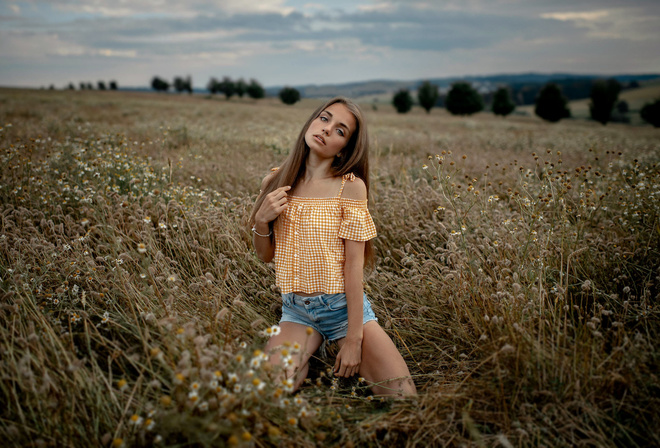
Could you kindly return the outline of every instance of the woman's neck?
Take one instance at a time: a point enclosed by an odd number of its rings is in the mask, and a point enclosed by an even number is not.
[[[310,154],[306,161],[305,173],[303,181],[307,182],[325,179],[334,177],[331,170],[332,159],[320,159],[312,154]]]

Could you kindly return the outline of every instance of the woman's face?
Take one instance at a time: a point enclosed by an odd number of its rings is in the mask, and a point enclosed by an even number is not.
[[[353,115],[343,103],[335,103],[326,108],[318,117],[313,120],[305,134],[305,141],[312,152],[323,158],[334,158],[347,144],[356,128],[356,121]]]

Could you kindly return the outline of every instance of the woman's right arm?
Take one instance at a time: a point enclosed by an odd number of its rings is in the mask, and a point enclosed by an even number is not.
[[[253,232],[253,242],[257,256],[264,262],[269,262],[274,258],[275,242],[274,237],[270,233],[270,223],[276,219],[287,207],[287,194],[286,192],[290,190],[291,186],[284,186],[273,191],[266,196],[255,216],[255,220],[254,227],[257,233]],[[262,190],[268,182],[270,176],[267,176],[262,183]],[[269,236],[260,236],[256,234],[267,235]]]

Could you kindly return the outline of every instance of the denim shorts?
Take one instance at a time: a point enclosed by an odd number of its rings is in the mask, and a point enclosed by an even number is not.
[[[343,338],[347,335],[348,323],[347,298],[345,293],[331,294],[324,294],[312,297],[306,297],[290,293],[282,294],[282,317],[280,322],[291,322],[311,327],[317,331],[328,341],[335,341]],[[363,324],[377,320],[366,294],[363,294]]]

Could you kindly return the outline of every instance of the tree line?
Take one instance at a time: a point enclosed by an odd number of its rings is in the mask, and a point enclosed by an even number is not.
[[[224,94],[227,100],[235,95],[241,98],[247,94],[250,98],[257,99],[265,98],[266,94],[264,87],[256,80],[252,78],[248,83],[242,78],[234,80],[227,76],[225,76],[220,80],[214,77],[210,78],[206,86],[206,90],[211,94]],[[190,76],[185,78],[175,77],[171,84],[165,79],[156,76],[152,78],[151,87],[158,92],[166,92],[172,87],[178,92],[185,92],[192,93],[192,82]],[[294,104],[302,99],[299,91],[292,87],[285,87],[280,90],[278,95],[282,102],[288,105]]]
[[[485,104],[484,98],[470,83],[461,81],[453,84],[445,97],[441,100],[438,86],[426,81],[417,90],[417,98],[420,105],[429,113],[431,109],[440,103],[444,103],[444,107],[453,115],[470,115],[484,110]],[[604,125],[611,121],[630,122],[627,118],[628,106],[624,100],[620,102],[618,98],[623,86],[615,79],[593,81],[590,92],[590,118]],[[535,114],[545,120],[553,123],[572,116],[568,104],[568,100],[557,83],[549,82],[542,87],[535,99]],[[500,86],[492,96],[490,107],[493,114],[505,117],[513,112],[517,105],[511,100],[510,88]],[[398,113],[406,113],[411,110],[414,101],[408,89],[402,89],[394,94],[392,102]],[[654,102],[645,105],[640,112],[642,119],[656,127],[660,127],[660,98]]]
[[[108,90],[118,90],[118,83],[114,80],[109,81],[107,85],[105,81],[99,80],[96,84],[96,89],[101,91]],[[84,82],[80,81],[79,84],[79,90],[94,90],[95,88],[93,83],[86,81]],[[73,82],[69,82],[69,84],[63,89],[68,90],[76,90],[76,87]],[[49,90],[55,90],[56,88],[54,84],[49,85]]]

